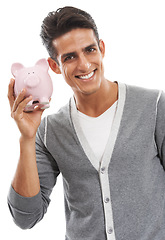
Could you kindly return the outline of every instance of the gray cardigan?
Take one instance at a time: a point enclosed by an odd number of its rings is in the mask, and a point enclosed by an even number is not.
[[[71,101],[58,112],[43,119],[37,133],[36,142],[36,151],[38,170],[40,179],[41,191],[35,196],[31,198],[25,198],[16,193],[11,186],[8,198],[8,202],[11,213],[17,225],[24,229],[33,227],[36,223],[42,219],[46,211],[50,201],[50,194],[56,182],[57,176],[61,173],[63,177],[65,203],[66,221],[66,231],[65,240],[161,240],[165,238],[165,148],[164,140],[165,134],[165,94],[156,90],[148,90],[119,83],[119,96],[117,109],[111,132],[101,164],[96,161],[95,157],[82,133],[75,114],[75,108]]]

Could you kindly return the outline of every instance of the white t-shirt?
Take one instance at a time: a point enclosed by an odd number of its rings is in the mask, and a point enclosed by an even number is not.
[[[111,129],[114,118],[116,112],[117,104],[117,100],[112,106],[101,115],[97,117],[91,117],[84,114],[77,110],[78,117],[80,125],[80,126],[85,137],[88,142],[90,147],[95,155],[99,161],[101,161],[103,154],[105,150],[106,145],[110,136]]]

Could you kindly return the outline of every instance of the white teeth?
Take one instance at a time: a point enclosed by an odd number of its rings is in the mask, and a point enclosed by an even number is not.
[[[91,78],[94,74],[94,71],[88,74],[89,75],[84,75],[78,76],[78,78],[83,79],[87,79]]]

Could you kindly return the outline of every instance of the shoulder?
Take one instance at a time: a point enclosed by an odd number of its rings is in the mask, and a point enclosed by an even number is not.
[[[70,117],[69,118],[70,114],[70,102],[68,103],[64,106],[59,109],[58,112],[55,113],[50,115],[45,116],[41,121],[40,125],[38,129],[38,133],[39,132],[41,136],[45,136],[44,135],[47,130],[48,126],[50,127],[48,128],[56,128],[56,129],[63,125],[65,125],[68,121]]]
[[[67,104],[59,109],[58,112],[55,113],[47,116],[46,119],[46,121],[50,124],[65,124],[65,122],[67,122],[70,116],[70,100]]]
[[[150,89],[136,86],[128,85],[126,83],[126,102],[130,105],[135,105],[138,109],[138,107],[141,108],[152,109],[156,109],[157,107],[157,105],[160,99],[162,94],[162,90],[156,89]]]
[[[129,85],[126,84],[126,90],[129,95],[133,98],[140,97],[142,97],[142,99],[147,99],[145,100],[155,98],[157,99],[158,96],[160,96],[160,94],[162,91],[158,89],[151,89],[137,86]]]

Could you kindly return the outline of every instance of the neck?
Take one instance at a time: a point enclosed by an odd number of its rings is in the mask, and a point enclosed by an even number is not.
[[[94,117],[98,117],[114,104],[115,100],[116,102],[118,98],[118,87],[117,83],[114,83],[107,80],[105,80],[100,87],[101,88],[97,91],[93,93],[88,95],[84,94],[78,94],[76,93],[74,94],[77,108],[79,111],[89,116]]]

